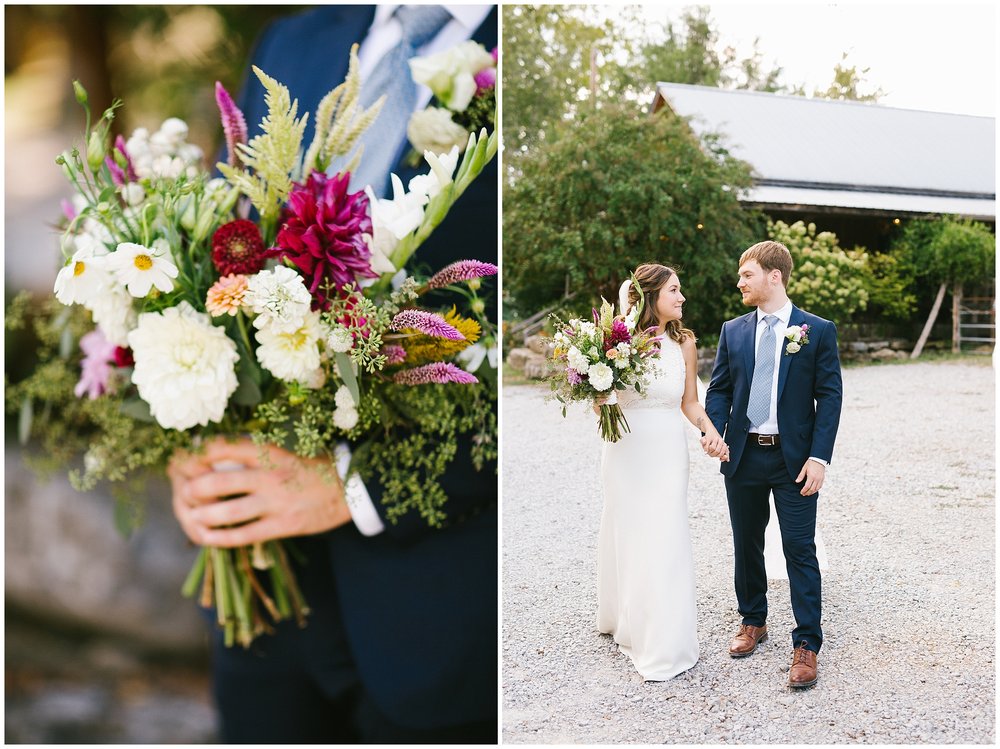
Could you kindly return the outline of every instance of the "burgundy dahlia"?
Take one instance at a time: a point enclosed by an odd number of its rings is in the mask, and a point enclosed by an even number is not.
[[[212,262],[222,277],[235,274],[253,275],[264,267],[266,256],[259,228],[251,221],[244,219],[238,219],[218,227],[212,239]]]
[[[301,272],[314,299],[314,307],[328,309],[327,291],[331,288],[339,289],[345,284],[354,282],[356,276],[375,278],[379,275],[371,270],[369,246],[362,235],[373,232],[368,210],[369,200],[363,192],[348,194],[349,172],[338,178],[312,172],[304,184],[297,183],[290,196],[274,246],[265,255],[290,260]]]
[[[631,343],[632,338],[623,320],[617,319],[612,322],[612,329],[609,335],[605,338],[604,345],[604,350],[606,351],[614,347],[623,342]]]

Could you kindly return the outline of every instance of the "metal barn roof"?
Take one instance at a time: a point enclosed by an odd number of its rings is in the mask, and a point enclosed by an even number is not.
[[[877,105],[659,82],[653,112],[665,106],[689,121],[696,134],[719,133],[730,153],[752,165],[756,184],[743,199],[747,202],[786,206],[811,206],[875,212],[948,213],[995,221],[995,122],[993,118],[891,108]]]

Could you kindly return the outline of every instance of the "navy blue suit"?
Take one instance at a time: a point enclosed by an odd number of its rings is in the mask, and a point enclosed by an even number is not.
[[[799,493],[804,483],[794,481],[810,456],[830,462],[839,423],[842,401],[842,383],[835,324],[793,306],[788,325],[808,324],[809,343],[792,355],[783,349],[780,359],[777,387],[777,413],[780,447],[766,448],[747,443],[750,426],[747,409],[755,362],[756,310],[723,324],[713,373],[706,396],[706,413],[730,447],[730,461],[722,463],[734,536],[735,583],[739,608],[745,624],[764,625],[767,611],[763,540],[769,514],[768,495],[773,492],[780,526],[796,624],[792,634],[793,646],[805,641],[808,648],[818,652],[822,644],[821,615],[821,583],[814,543],[817,493],[805,498]]]
[[[405,517],[378,536],[364,538],[351,523],[326,534],[298,540],[308,562],[301,567],[304,592],[313,610],[305,630],[283,623],[275,636],[259,637],[250,650],[215,648],[216,693],[223,717],[223,738],[228,741],[261,742],[496,743],[497,683],[497,477],[492,463],[479,472],[472,468],[467,444],[462,444],[442,483],[449,497],[447,528],[432,531],[420,517]],[[319,100],[346,76],[350,44],[362,41],[374,17],[374,6],[321,6],[272,24],[258,43],[252,62],[288,87],[301,112],[315,113]],[[416,261],[433,269],[462,258],[497,261],[497,170],[495,160],[463,195],[450,214],[416,254]],[[241,102],[252,135],[266,110],[257,79],[249,76]],[[491,50],[497,44],[497,13],[495,8],[472,38]],[[395,171],[405,182],[428,167],[409,168],[400,164]],[[366,485],[381,515],[381,487],[371,482]],[[303,144],[312,142],[312,117]]]

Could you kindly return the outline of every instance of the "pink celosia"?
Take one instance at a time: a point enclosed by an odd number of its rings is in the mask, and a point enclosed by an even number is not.
[[[496,274],[498,270],[497,266],[492,264],[475,260],[461,260],[447,266],[433,275],[427,283],[428,288],[432,289],[441,288],[448,285],[476,278],[484,277]]]
[[[405,385],[438,384],[454,383],[459,384],[474,384],[479,381],[475,376],[458,367],[453,364],[444,362],[437,362],[399,372],[393,378],[395,383]]]
[[[241,274],[230,274],[218,280],[207,292],[206,309],[213,318],[225,314],[235,316],[244,303],[244,295],[248,287],[248,277]]]
[[[465,336],[455,328],[449,324],[440,316],[433,313],[421,310],[409,309],[398,313],[390,323],[390,329],[397,331],[409,328],[417,330],[429,336],[443,338],[451,340],[465,340]]]
[[[111,363],[115,361],[117,346],[107,340],[99,328],[81,337],[80,346],[85,355],[81,363],[81,378],[74,390],[74,394],[79,398],[86,394],[91,399],[95,399],[107,391],[109,382],[113,368]]]
[[[407,355],[405,349],[401,346],[393,344],[389,344],[382,347],[381,353],[386,356],[386,366],[391,366],[401,364],[405,360]]]
[[[236,146],[239,142],[246,145],[248,137],[247,127],[244,115],[235,104],[233,100],[221,83],[216,81],[216,101],[219,108],[228,151],[228,164],[234,167],[239,165],[240,159]]]
[[[349,172],[338,178],[312,172],[305,183],[297,183],[289,197],[274,247],[267,251],[267,257],[290,260],[303,275],[314,298],[314,308],[327,309],[329,305],[327,294],[330,288],[338,289],[356,280],[356,276],[374,278],[378,276],[371,268],[370,260],[371,254],[365,235],[371,235],[372,229],[368,199],[364,192],[348,193]]]

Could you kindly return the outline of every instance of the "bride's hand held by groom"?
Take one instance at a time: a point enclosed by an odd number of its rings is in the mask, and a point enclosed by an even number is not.
[[[247,439],[231,442],[218,438],[208,442],[202,454],[177,453],[168,467],[174,512],[187,537],[195,544],[225,548],[241,546],[280,538],[321,533],[349,522],[351,517],[345,501],[343,485],[332,463],[322,459],[307,460],[275,446],[259,447]],[[218,465],[228,463],[241,464],[243,470],[217,470]]]

